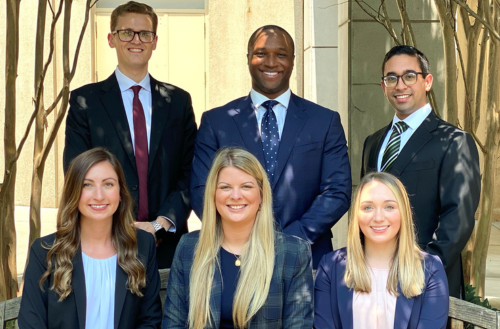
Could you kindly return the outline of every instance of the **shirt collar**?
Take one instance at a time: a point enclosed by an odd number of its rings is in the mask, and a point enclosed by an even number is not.
[[[122,73],[117,66],[115,71],[115,75],[117,79],[121,92],[128,90],[133,86],[138,85],[149,92],[151,92],[150,76],[148,72],[143,80],[138,83],[137,83]]]
[[[393,120],[392,125],[400,121],[404,121],[408,126],[414,130],[416,130],[430,113],[432,109],[429,103],[428,103],[413,113],[403,120],[400,120],[395,114]]]
[[[250,94],[251,100],[257,110],[259,108],[261,104],[270,99],[256,91],[252,88]],[[277,101],[283,106],[287,109],[290,101],[291,95],[291,91],[289,87],[285,92],[273,100]]]

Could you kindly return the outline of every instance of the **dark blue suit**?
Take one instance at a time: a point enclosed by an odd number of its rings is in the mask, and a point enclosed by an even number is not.
[[[283,232],[302,238],[312,244],[313,264],[315,269],[322,256],[332,250],[331,239],[331,227],[348,211],[351,194],[351,174],[344,131],[340,121],[339,114],[292,94],[288,107],[283,132],[281,137],[272,187],[274,215]],[[195,145],[195,152],[191,175],[191,201],[194,210],[201,219],[206,178],[216,152],[220,147],[237,146],[244,148],[256,156],[265,168],[263,149],[256,117],[249,95],[235,100],[221,107],[213,109],[203,114]]]
[[[425,282],[423,293],[415,298],[407,299],[402,293],[398,285],[399,296],[397,297],[394,324],[394,329],[404,328],[409,329],[421,329],[446,328],[449,305],[449,296],[446,275],[440,259],[436,256],[424,253],[425,273]],[[347,260],[346,249],[342,248],[326,255],[321,261],[316,274],[315,289],[315,311],[314,328],[319,329],[327,328],[334,329],[349,329],[353,327],[353,312],[352,305],[354,291],[347,287],[343,279]]]
[[[275,259],[273,273],[270,284],[269,292],[266,302],[249,322],[248,329],[310,329],[313,321],[313,281],[311,263],[311,254],[309,245],[303,240],[277,232],[275,242]],[[189,283],[196,245],[199,237],[199,231],[194,231],[183,236],[177,248],[170,273],[164,309],[164,314],[162,324],[162,329],[185,329],[189,310],[189,298],[190,288]],[[223,284],[220,271],[216,269],[214,275],[212,286],[206,289],[211,289],[210,304],[210,310],[212,326],[207,326],[206,329],[219,328],[220,322],[222,288]]]

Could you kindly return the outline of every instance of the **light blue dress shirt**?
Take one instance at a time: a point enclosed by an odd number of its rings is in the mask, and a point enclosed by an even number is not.
[[[399,154],[403,148],[413,134],[426,118],[431,113],[432,109],[429,103],[428,103],[419,109],[403,120],[400,120],[395,114],[394,116],[391,128],[386,135],[380,150],[377,163],[377,170],[380,171],[383,155],[388,143],[394,124],[400,121],[404,121],[409,127],[408,129],[401,134]]]
[[[290,101],[291,95],[291,90],[289,89],[275,99],[275,101],[280,102],[273,109],[276,116],[278,127],[280,140],[282,135],[286,116],[288,106]],[[260,135],[261,125],[262,119],[266,111],[266,109],[260,105],[270,99],[263,95],[259,93],[252,88],[250,94],[253,106],[255,111],[258,124],[259,133]]]
[[[110,328],[114,328],[115,290],[117,263],[117,254],[107,259],[95,259],[88,256],[82,252],[82,256],[85,279],[86,295],[86,314],[85,329]]]

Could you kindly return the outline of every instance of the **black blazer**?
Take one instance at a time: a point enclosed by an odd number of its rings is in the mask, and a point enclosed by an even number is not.
[[[474,225],[474,214],[478,206],[480,193],[480,177],[478,152],[473,138],[467,133],[440,119],[432,111],[405,145],[390,171],[401,180],[407,190],[413,210],[419,246],[426,252],[440,257],[447,273],[450,295],[454,297],[459,297],[462,274],[461,253],[471,235]],[[377,170],[377,161],[381,146],[386,135],[393,122],[366,138],[363,149],[361,177],[369,172]]]
[[[190,95],[185,91],[172,85],[160,82],[151,77],[152,98],[152,123],[150,141],[148,183],[149,221],[155,220],[157,216],[165,216],[172,220],[176,227],[176,234],[170,233],[160,230],[157,235],[161,242],[157,249],[158,264],[160,269],[170,267],[174,252],[181,235],[187,232],[186,222],[191,210],[189,192],[190,173],[196,129],[196,125]],[[104,81],[87,85],[72,91],[69,103],[70,107],[67,115],[65,146],[63,159],[65,172],[73,159],[83,152],[95,147],[105,147],[117,157],[123,168],[128,188],[136,204],[135,210],[137,215],[138,187],[138,179],[132,140],[118,82],[114,73]]]
[[[46,269],[46,258],[48,251],[42,246],[51,246],[55,238],[55,233],[35,240],[31,247],[29,255],[29,262],[25,274],[25,280],[18,321],[20,329],[52,329],[64,329],[68,328],[77,329],[85,329],[86,309],[86,288],[81,249],[78,249],[73,259],[73,269],[71,283],[73,290],[67,298],[60,302],[59,297],[51,288],[53,281],[52,274],[44,281],[43,292],[39,285],[39,281]],[[129,291],[126,287],[128,277],[121,267],[117,265],[115,294],[114,329],[160,328],[161,322],[161,304],[159,293],[161,284],[155,257],[156,250],[154,238],[148,232],[137,230],[138,257],[146,267],[147,281],[143,291],[144,297],[139,297]]]

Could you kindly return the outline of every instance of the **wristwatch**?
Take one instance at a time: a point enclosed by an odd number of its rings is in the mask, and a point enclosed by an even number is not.
[[[151,221],[151,223],[153,226],[155,230],[155,232],[156,232],[162,229],[162,227],[156,220],[152,220],[154,221]]]

